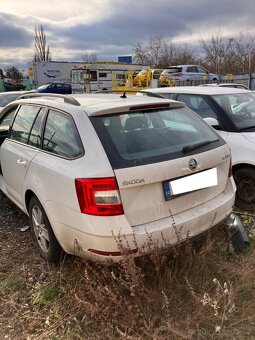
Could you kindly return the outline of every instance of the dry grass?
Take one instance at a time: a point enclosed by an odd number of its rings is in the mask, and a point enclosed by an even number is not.
[[[27,224],[27,218],[6,199],[0,195],[0,249],[0,339],[143,339],[212,339],[216,337],[220,339],[251,339],[255,337],[255,257],[253,244],[250,252],[230,255],[226,252],[227,245],[224,232],[218,227],[206,239],[195,245],[188,242],[171,249],[161,249],[149,241],[152,254],[135,260],[131,255],[125,254],[122,264],[106,267],[90,263],[67,255],[58,266],[48,264],[39,257],[33,244],[29,231],[22,233],[17,228]],[[250,215],[244,216],[253,232],[254,217]]]

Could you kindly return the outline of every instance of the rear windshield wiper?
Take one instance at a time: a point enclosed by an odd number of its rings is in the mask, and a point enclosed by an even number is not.
[[[183,153],[189,152],[196,149],[204,146],[209,144],[213,142],[219,141],[219,139],[215,139],[217,140],[209,140],[198,143],[191,145],[190,145],[183,147],[182,151],[185,152]]]
[[[240,132],[252,130],[253,132],[255,130],[255,126],[248,126],[250,127],[243,128],[239,130]]]

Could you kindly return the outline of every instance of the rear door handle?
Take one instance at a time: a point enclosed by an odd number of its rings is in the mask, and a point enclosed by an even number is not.
[[[17,161],[18,165],[20,165],[22,167],[26,167],[27,166],[27,162],[26,161],[22,159],[18,159]]]

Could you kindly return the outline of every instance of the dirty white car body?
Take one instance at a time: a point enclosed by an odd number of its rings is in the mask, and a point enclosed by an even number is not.
[[[99,261],[111,258],[115,261],[120,261],[122,253],[115,239],[124,235],[129,245],[129,250],[135,253],[149,239],[162,241],[162,237],[170,243],[176,243],[179,238],[192,237],[198,235],[221,222],[231,213],[235,197],[235,186],[230,170],[230,149],[222,138],[198,116],[183,105],[175,101],[133,96],[126,98],[115,95],[75,95],[65,97],[68,102],[51,95],[37,98],[23,99],[8,105],[0,114],[0,189],[21,209],[30,216],[31,225],[39,251],[47,261],[58,261],[61,253],[61,248],[68,253]]]

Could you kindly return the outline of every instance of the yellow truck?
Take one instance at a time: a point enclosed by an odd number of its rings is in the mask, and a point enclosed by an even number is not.
[[[158,87],[158,83],[161,72],[162,74],[163,69],[143,69],[134,77],[133,84],[134,86],[147,87]]]

